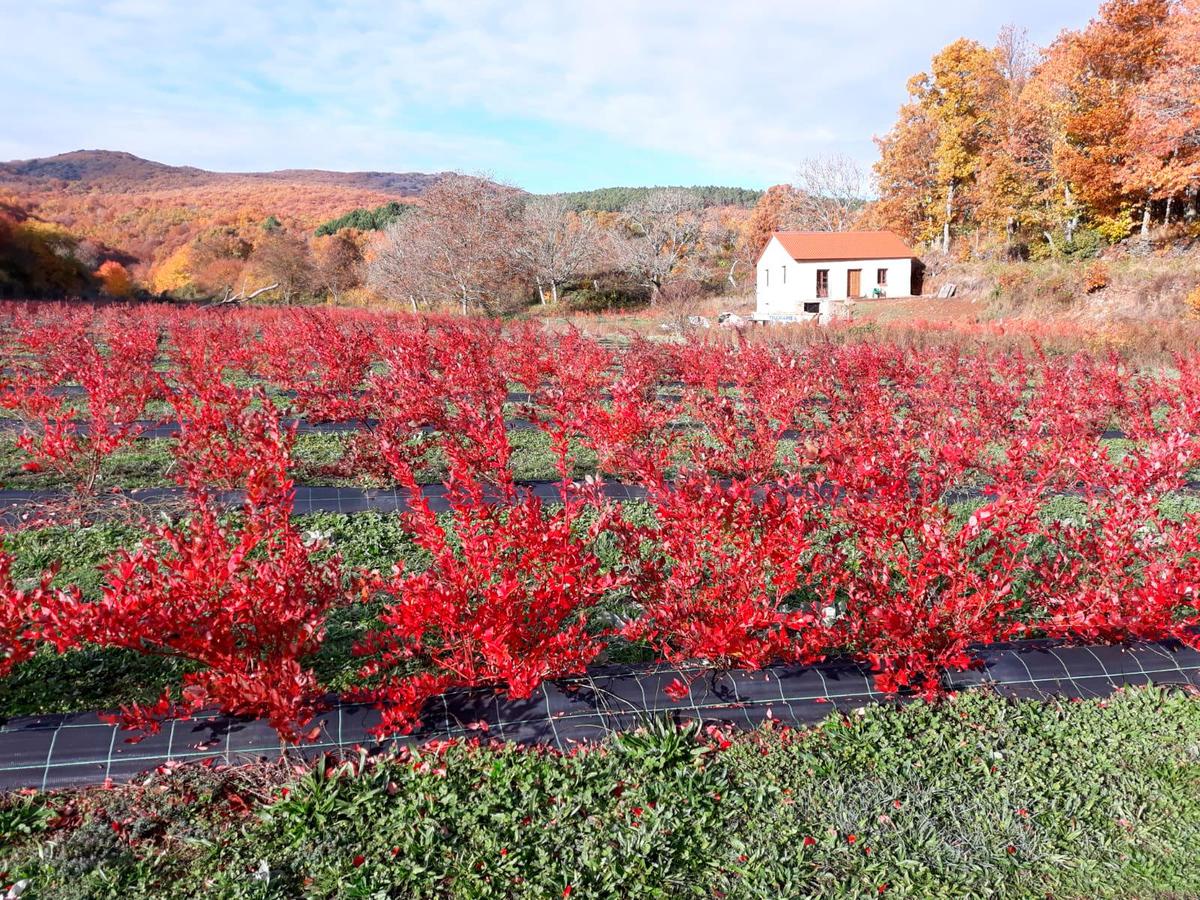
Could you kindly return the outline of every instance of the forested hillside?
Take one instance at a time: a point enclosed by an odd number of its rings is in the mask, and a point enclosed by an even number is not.
[[[190,167],[170,166],[114,151],[78,151],[43,159],[0,163],[0,292],[11,294],[57,295],[79,292],[96,285],[90,275],[106,260],[125,266],[141,286],[152,291],[209,293],[272,232],[289,232],[301,235],[356,208],[373,209],[402,199],[415,199],[441,176],[436,174],[356,173],[293,170],[265,173],[218,173]]]
[[[567,206],[576,212],[621,212],[633,203],[642,200],[653,191],[666,189],[683,191],[695,197],[703,206],[751,207],[760,199],[762,191],[743,188],[718,186],[693,186],[672,188],[638,187],[614,187],[560,194]]]
[[[378,273],[388,268],[394,241],[379,234],[421,207],[446,174],[342,173],[299,169],[267,173],[215,173],[196,168],[168,166],[121,152],[79,151],[48,158],[0,164],[0,292],[9,296],[67,296],[97,292],[121,296],[139,292],[184,298],[215,297],[278,283],[265,297],[351,297],[360,302],[399,297],[412,304],[435,306],[442,302],[429,285],[438,279],[422,267],[435,258],[448,256],[446,284],[470,277],[473,302],[508,305],[530,298],[540,286],[554,299],[571,280],[611,272],[598,296],[621,301],[659,291],[671,277],[713,277],[719,285],[737,247],[740,223],[761,194],[749,189],[709,186],[682,188],[621,187],[539,197],[465,176],[441,196],[448,208],[429,213],[453,248],[427,246],[417,239],[404,256],[405,289]],[[627,231],[632,227],[653,250],[653,257],[634,262]],[[428,222],[416,222],[413,229],[429,235]],[[454,235],[474,235],[470,249]],[[477,230],[473,215],[491,224]],[[477,256],[480,265],[456,257]]]

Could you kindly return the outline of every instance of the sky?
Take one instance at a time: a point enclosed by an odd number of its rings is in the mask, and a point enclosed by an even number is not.
[[[718,184],[759,187],[789,181],[805,157],[844,153],[868,165],[876,157],[872,137],[887,132],[905,95],[905,83],[938,49],[961,35],[990,43],[1005,23],[1025,27],[1035,44],[1047,44],[1063,28],[1080,28],[1095,14],[1099,0],[696,0],[440,0],[337,2],[333,0],[0,0],[0,159],[25,159],[79,149],[125,150],[161,162],[226,171],[314,168],[405,172],[454,170],[485,174],[538,193],[618,185]]]

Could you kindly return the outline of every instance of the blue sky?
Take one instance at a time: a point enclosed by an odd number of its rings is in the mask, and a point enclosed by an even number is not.
[[[613,0],[331,2],[234,0],[0,0],[0,123],[0,159],[28,158],[77,149],[120,149],[168,163],[231,171],[305,167],[356,170],[481,172],[534,191],[569,190],[622,184],[715,183],[759,187],[790,180],[798,162],[808,156],[843,152],[868,163],[875,157],[871,137],[889,129],[909,76],[925,68],[933,52],[960,35],[990,42],[1006,22],[1024,26],[1038,45],[1094,16],[1099,0],[820,0],[712,2]]]

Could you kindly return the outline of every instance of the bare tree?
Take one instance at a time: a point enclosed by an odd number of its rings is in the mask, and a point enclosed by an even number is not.
[[[329,292],[335,303],[339,301],[342,293],[360,284],[363,256],[358,244],[352,237],[343,230],[329,237],[325,242],[318,245],[317,253],[316,280],[320,287]]]
[[[598,260],[599,229],[593,217],[575,213],[561,195],[531,198],[524,206],[521,239],[515,251],[520,265],[535,281],[542,304],[546,304],[546,290],[548,286],[552,303],[558,303],[560,286],[586,272]]]
[[[845,231],[853,228],[869,195],[870,185],[866,171],[854,160],[841,154],[807,158],[799,166],[794,187],[795,192],[784,215],[787,227],[813,231]]]
[[[225,289],[223,297],[219,300],[214,300],[205,305],[205,308],[234,305],[244,302],[248,302],[265,293],[276,290],[281,286],[277,282],[251,291],[245,287],[235,292],[229,286]]]
[[[519,237],[520,196],[515,190],[479,177],[452,175],[442,178],[423,195],[421,208],[390,224],[377,243],[368,272],[368,282],[387,297],[409,301],[415,310],[419,305],[457,304],[464,314],[475,308],[493,311],[513,284],[515,252]]]
[[[698,247],[703,232],[703,204],[697,196],[684,190],[666,188],[654,191],[628,206],[619,219],[620,231],[616,239],[616,251],[621,267],[632,277],[651,291],[651,304],[656,302],[663,287]]]
[[[754,260],[747,261],[741,252],[741,237],[748,214],[744,211],[723,211],[709,210],[705,218],[702,234],[703,254],[711,269],[723,274],[730,289],[738,290],[742,284],[739,280],[740,270],[753,270]]]
[[[310,250],[304,239],[289,232],[277,231],[268,233],[254,249],[250,261],[254,270],[277,283],[285,303],[290,303],[295,295],[311,290],[314,281],[315,271]]]
[[[1000,60],[1000,69],[1009,90],[1011,99],[1015,102],[1020,96],[1031,76],[1037,58],[1036,51],[1030,41],[1027,29],[1011,24],[1002,27],[997,37],[996,50]]]

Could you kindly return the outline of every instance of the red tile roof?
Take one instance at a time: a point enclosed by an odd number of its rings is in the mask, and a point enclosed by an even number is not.
[[[888,231],[840,232],[809,232],[781,231],[773,234],[796,261],[874,260],[914,258],[914,253],[897,235]]]

